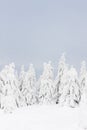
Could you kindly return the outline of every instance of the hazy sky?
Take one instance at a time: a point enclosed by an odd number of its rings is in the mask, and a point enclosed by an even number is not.
[[[87,0],[1,0],[0,3],[0,64],[2,65],[14,61],[17,66],[23,64],[27,66],[28,64],[32,62],[38,70],[42,67],[42,63],[45,61],[52,60],[55,65],[58,61],[59,57],[61,56],[62,52],[66,52],[66,55],[68,63],[75,65],[76,67],[80,65],[81,60],[85,59],[87,62]]]

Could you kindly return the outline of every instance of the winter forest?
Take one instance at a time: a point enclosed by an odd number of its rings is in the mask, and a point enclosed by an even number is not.
[[[77,107],[82,104],[85,103],[86,105],[87,101],[87,73],[86,64],[84,60],[81,65],[80,72],[78,73],[76,69],[72,66],[70,67],[66,62],[65,55],[63,54],[60,59],[58,64],[57,73],[56,77],[54,77],[53,66],[52,68],[51,62],[45,63],[44,62],[42,75],[37,79],[36,80],[36,75],[35,70],[33,66],[33,64],[30,64],[29,68],[26,73],[23,65],[18,75],[16,68],[15,70],[15,64],[13,63],[10,64],[5,66],[1,71],[0,74],[0,109],[4,110],[5,111],[13,111],[14,109],[26,106],[40,104],[40,105],[47,104],[45,105],[51,104],[49,105],[54,104],[62,106],[66,106],[66,105],[73,108]]]

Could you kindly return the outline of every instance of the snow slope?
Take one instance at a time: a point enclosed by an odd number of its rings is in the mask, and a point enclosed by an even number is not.
[[[6,114],[1,111],[0,112],[0,130],[86,130],[86,125],[85,127],[87,116],[84,120],[84,113],[85,115],[83,108],[74,108],[64,107],[60,107],[57,105],[42,106],[38,105],[39,106],[31,106],[19,109],[18,109],[12,113],[11,114],[7,113]]]

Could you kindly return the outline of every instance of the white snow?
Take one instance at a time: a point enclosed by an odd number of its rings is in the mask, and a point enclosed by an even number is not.
[[[64,107],[60,107],[57,105],[38,105],[34,106],[35,105],[27,107],[26,107],[19,109],[10,114],[8,113],[4,114],[1,110],[0,113],[0,130],[86,130],[87,114],[86,110],[85,112],[84,112],[85,108],[74,108]],[[84,114],[85,114],[85,118],[84,119]],[[86,112],[86,115],[85,113]]]
[[[32,63],[29,67],[28,71],[25,72],[24,67],[22,67],[19,76],[15,68],[15,64],[13,63],[5,66],[0,73],[0,130],[87,130],[87,69],[86,64],[84,61],[81,66],[80,75],[75,68],[67,65],[65,61],[65,57],[63,54],[59,62],[58,68],[58,72],[56,78],[54,76],[54,69],[51,64],[51,62],[45,63],[44,66],[42,74],[39,78],[38,80],[36,77],[36,73]]]

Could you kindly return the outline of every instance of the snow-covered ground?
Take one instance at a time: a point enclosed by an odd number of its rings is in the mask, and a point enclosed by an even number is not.
[[[60,107],[56,105],[46,106],[41,105],[43,106],[37,105],[39,106],[31,106],[19,109],[18,109],[12,113],[11,114],[7,113],[6,114],[1,111],[0,112],[0,130],[86,130],[87,115],[86,108],[74,108],[64,107]]]

